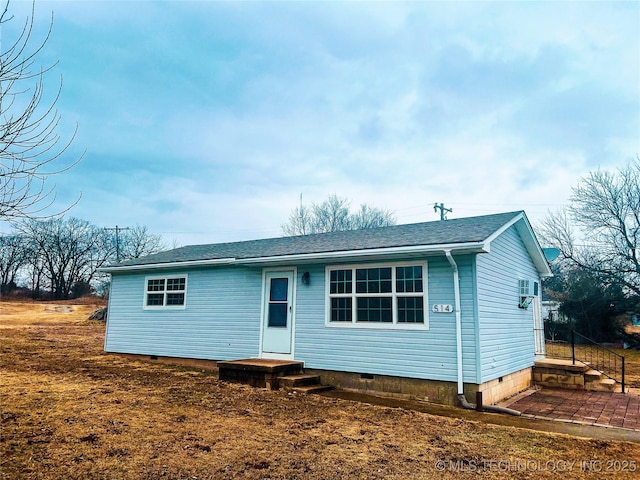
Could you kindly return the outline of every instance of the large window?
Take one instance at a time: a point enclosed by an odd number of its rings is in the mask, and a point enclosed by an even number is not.
[[[328,324],[334,326],[358,326],[416,328],[426,328],[428,321],[425,311],[426,297],[426,263],[410,263],[412,264],[345,266],[327,267],[327,294]]]
[[[146,277],[145,282],[146,286],[144,307],[152,309],[155,308],[185,308],[187,276],[182,276],[152,277]]]

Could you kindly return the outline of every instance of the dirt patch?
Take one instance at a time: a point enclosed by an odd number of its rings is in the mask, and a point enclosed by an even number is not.
[[[104,324],[86,319],[91,306],[81,307],[71,313],[49,312],[33,307],[10,315],[0,343],[0,412],[0,478],[67,479],[117,478],[128,479],[246,478],[329,479],[479,478],[559,478],[558,469],[563,467],[562,478],[637,478],[640,450],[635,443],[544,433],[510,426],[490,425],[465,418],[451,418],[384,405],[373,405],[343,399],[264,390],[221,382],[211,372],[137,361],[102,352]],[[629,471],[632,461],[637,471]]]
[[[53,313],[70,313],[74,311],[75,310],[74,306],[70,305],[50,305],[45,307],[44,311],[46,312]]]

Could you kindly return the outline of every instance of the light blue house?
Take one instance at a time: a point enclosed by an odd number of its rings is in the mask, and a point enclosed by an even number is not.
[[[320,374],[324,382],[349,389],[366,390],[451,403],[463,391],[471,401],[477,391],[483,391],[485,403],[493,403],[529,386],[535,356],[545,354],[540,308],[540,279],[552,274],[524,211],[492,215],[364,230],[184,247],[104,268],[112,276],[105,344],[105,351],[149,356],[215,360],[232,360],[252,357],[302,361],[306,369]]]

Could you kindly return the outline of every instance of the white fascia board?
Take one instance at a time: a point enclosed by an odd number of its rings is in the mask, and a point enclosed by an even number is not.
[[[98,271],[106,273],[112,273],[147,270],[170,269],[189,267],[227,265],[235,263],[236,258],[225,258],[223,259],[217,259],[199,260],[179,262],[173,262],[149,264],[132,265],[122,266],[108,266],[99,268]]]
[[[485,242],[475,242],[473,243],[464,243],[432,245],[427,246],[423,245],[403,247],[380,248],[363,250],[356,250],[289,255],[243,259],[236,260],[236,263],[244,265],[278,263],[302,263],[326,260],[347,260],[356,258],[361,259],[386,257],[392,255],[410,255],[440,253],[445,250],[454,250],[460,253],[487,253]]]
[[[522,222],[516,224],[516,228],[524,242],[526,247],[530,254],[541,278],[548,278],[553,276],[551,269],[542,249],[529,222],[525,215]]]
[[[494,240],[505,232],[506,230],[519,221],[524,218],[524,214],[520,213],[512,219],[497,230],[485,240],[488,245]]]
[[[462,243],[383,248],[302,254],[250,258],[244,259],[231,258],[177,262],[105,267],[100,268],[99,272],[110,273],[115,273],[135,271],[169,269],[226,265],[248,265],[257,266],[273,264],[282,264],[307,263],[328,260],[334,261],[358,259],[362,260],[382,258],[392,256],[428,254],[434,254],[449,250],[460,254],[473,253],[489,253],[488,242],[471,242],[469,243]]]
[[[550,268],[543,251],[524,212],[516,216],[487,238],[486,243],[488,252],[491,242],[504,233],[511,226],[515,226],[541,277],[546,278],[553,276]]]

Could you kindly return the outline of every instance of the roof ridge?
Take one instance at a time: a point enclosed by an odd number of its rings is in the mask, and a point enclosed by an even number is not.
[[[221,246],[226,245],[246,244],[255,242],[285,239],[296,239],[344,234],[350,234],[353,232],[366,233],[379,231],[385,229],[392,229],[406,227],[419,226],[433,224],[440,224],[441,220],[433,220],[425,222],[417,222],[359,229],[340,230],[329,232],[321,232],[290,236],[286,235],[275,237],[271,237],[234,241],[197,244],[186,245],[169,251],[185,248],[193,248],[202,246],[215,245]],[[523,209],[518,211],[514,211],[491,214],[476,216],[455,218],[445,220],[445,222],[456,222],[469,220],[471,219],[478,220],[501,216],[509,216],[514,217],[524,212]]]

